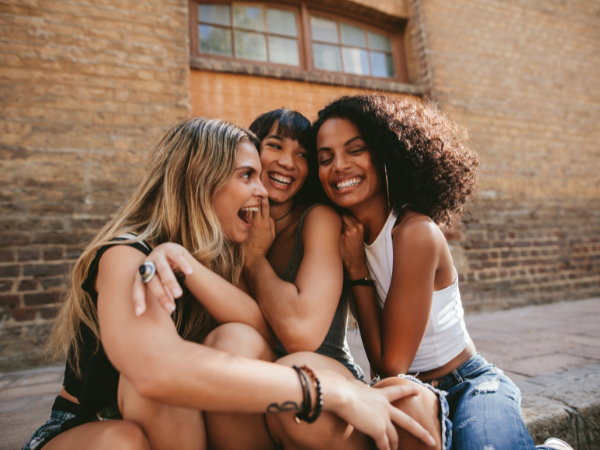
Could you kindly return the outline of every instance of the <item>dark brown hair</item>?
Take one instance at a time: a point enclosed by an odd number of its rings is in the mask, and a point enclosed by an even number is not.
[[[477,188],[479,160],[477,153],[471,147],[467,130],[452,120],[432,103],[409,97],[402,98],[380,95],[343,96],[332,102],[319,112],[319,116],[312,129],[312,141],[316,142],[318,131],[325,121],[334,118],[346,119],[356,125],[366,142],[373,157],[373,161],[385,190],[386,168],[388,173],[390,205],[398,215],[405,204],[409,204],[412,209],[428,216],[440,225],[450,225],[452,216],[461,214],[467,201],[473,196]]]

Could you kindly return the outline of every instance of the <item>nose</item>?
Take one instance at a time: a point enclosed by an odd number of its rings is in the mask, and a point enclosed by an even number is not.
[[[337,172],[343,172],[346,170],[350,167],[350,162],[346,157],[345,155],[339,155],[334,158],[333,165],[333,169]]]
[[[286,169],[291,170],[294,168],[294,164],[293,157],[292,153],[288,151],[283,151],[285,152],[282,152],[279,159],[278,160],[278,164],[282,167]]]
[[[266,199],[268,197],[268,193],[266,189],[262,183],[260,179],[257,182],[256,188],[254,192],[254,195],[258,198],[262,200],[262,199]]]

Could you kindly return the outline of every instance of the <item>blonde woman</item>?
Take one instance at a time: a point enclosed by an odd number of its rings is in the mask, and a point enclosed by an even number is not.
[[[238,322],[252,326],[270,343],[275,339],[256,302],[233,286],[242,271],[241,244],[246,240],[250,226],[248,216],[267,195],[260,181],[261,168],[254,137],[250,132],[222,121],[197,118],[182,123],[170,130],[151,153],[147,172],[137,190],[85,250],[74,269],[50,343],[55,354],[68,356],[64,386],[55,402],[49,422],[38,429],[23,449],[154,449],[206,449],[206,438],[202,411],[257,412],[297,411],[300,417],[313,417],[318,411],[315,400],[320,389],[324,411],[331,411],[375,439],[380,450],[398,447],[393,421],[414,433],[424,435],[425,431],[390,405],[390,401],[417,393],[414,389],[398,387],[374,391],[327,373],[312,374],[309,368],[294,368],[236,357],[199,344],[217,323]],[[176,298],[177,307],[171,318],[150,292],[162,287],[157,276],[152,279],[144,273],[149,290],[145,311],[132,311],[132,286],[139,277],[138,270],[152,251],[189,276],[183,291],[178,282],[169,286],[169,294]],[[307,382],[317,376],[321,383]]]

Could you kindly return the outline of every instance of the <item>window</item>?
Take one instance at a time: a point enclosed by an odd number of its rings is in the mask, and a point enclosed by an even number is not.
[[[343,72],[358,75],[391,78],[395,77],[391,41],[389,37],[340,21],[331,20],[317,16],[312,16],[310,21],[312,38],[312,49],[314,61],[314,67],[317,69],[338,72]]]
[[[198,32],[200,53],[239,58],[247,60],[294,66],[300,66],[298,42],[297,17],[293,11],[269,7],[239,4],[207,4],[199,3],[198,8]]]
[[[224,0],[190,0],[191,22],[191,45],[192,59],[197,58],[197,66],[218,68],[227,67],[244,67],[248,70],[275,70],[279,67],[289,68],[297,79],[302,79],[308,71],[312,78],[342,74],[360,82],[356,77],[378,79],[384,82],[407,81],[403,58],[402,25],[371,24],[357,16],[345,18],[332,13],[333,9],[315,4],[257,3],[228,2]],[[253,68],[267,65],[266,69]],[[225,60],[234,64],[219,62]]]

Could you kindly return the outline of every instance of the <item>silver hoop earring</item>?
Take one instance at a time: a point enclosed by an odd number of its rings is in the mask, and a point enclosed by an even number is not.
[[[387,172],[387,168],[385,164],[384,163],[384,168],[386,180],[386,184],[387,198],[388,207],[391,209],[390,203],[389,186],[388,176]]]

